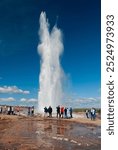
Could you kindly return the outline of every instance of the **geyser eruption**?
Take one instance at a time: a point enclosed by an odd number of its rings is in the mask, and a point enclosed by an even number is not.
[[[61,30],[58,29],[56,25],[55,25],[50,32],[49,28],[49,24],[47,19],[46,18],[46,13],[44,12],[42,12],[40,16],[40,21],[39,19],[40,27],[39,34],[40,38],[40,42],[38,46],[38,51],[41,57],[41,66],[39,78],[39,84],[40,86],[38,96],[38,108],[39,112],[43,112],[46,105],[46,107],[50,106],[54,109],[53,110],[57,107],[56,106],[61,104],[62,98],[62,85],[61,81],[62,81],[63,72],[61,68],[60,61],[60,55],[62,54],[63,50],[62,35]]]

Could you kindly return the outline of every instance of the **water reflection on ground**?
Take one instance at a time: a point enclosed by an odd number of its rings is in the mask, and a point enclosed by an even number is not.
[[[30,118],[26,119],[21,119],[15,122],[11,122],[11,125],[9,122],[9,127],[4,128],[3,132],[0,135],[0,149],[3,150],[7,149],[12,150],[61,150],[89,150],[100,150],[101,141],[100,136],[100,132],[101,130],[99,126],[90,126],[72,122],[67,121],[63,120],[53,119],[45,119],[33,120]]]

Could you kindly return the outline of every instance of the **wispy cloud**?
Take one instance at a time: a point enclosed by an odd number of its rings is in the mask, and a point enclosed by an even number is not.
[[[65,101],[65,105],[69,107],[70,106],[75,107],[73,108],[77,108],[84,107],[82,108],[86,107],[84,108],[89,107],[100,107],[100,97],[95,98],[93,97],[85,98],[80,97],[76,98],[72,98],[68,99]]]
[[[16,86],[2,86],[4,87],[0,87],[0,93],[10,93],[10,94],[14,93],[25,94],[29,94],[30,92],[31,91],[23,90],[21,89]]]
[[[0,81],[1,80],[4,78],[0,77]]]
[[[8,97],[10,98],[0,98],[0,102],[11,102],[16,100],[12,97]]]
[[[98,99],[91,97],[87,99],[91,101],[96,101]]]
[[[25,99],[27,98],[21,98],[20,100],[21,102],[30,103],[37,103],[39,101],[37,99],[33,98]]]

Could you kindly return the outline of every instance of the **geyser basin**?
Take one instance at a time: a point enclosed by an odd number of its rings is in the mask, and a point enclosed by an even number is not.
[[[44,12],[42,12],[40,16],[39,22],[40,24],[39,37],[40,41],[38,47],[38,51],[40,55],[41,59],[40,66],[39,85],[40,86],[38,96],[38,108],[39,112],[43,112],[45,106],[47,107],[51,106],[53,109],[53,111],[56,107],[56,106],[61,104],[62,96],[62,82],[63,72],[60,63],[60,57],[63,51],[62,34],[61,30],[57,28],[56,24],[52,29],[50,32],[48,20],[46,18],[46,13]]]

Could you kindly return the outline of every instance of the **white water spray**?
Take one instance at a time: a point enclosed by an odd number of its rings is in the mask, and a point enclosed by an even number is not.
[[[49,28],[49,24],[47,18],[46,20],[46,16],[45,12],[42,12],[40,16],[40,21],[39,19],[40,27],[39,34],[40,38],[40,42],[38,46],[38,51],[41,57],[41,66],[39,80],[39,84],[40,86],[38,96],[38,111],[43,113],[45,105],[46,107],[50,106],[54,109],[52,110],[56,109],[56,106],[61,104],[62,100],[62,85],[61,81],[62,81],[63,72],[61,68],[60,61],[60,55],[62,54],[63,50],[62,35],[61,30],[58,29],[55,25],[50,33]]]

